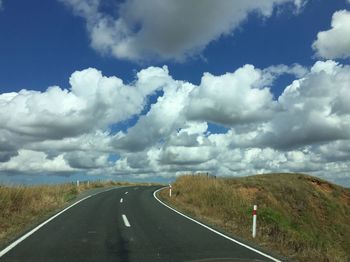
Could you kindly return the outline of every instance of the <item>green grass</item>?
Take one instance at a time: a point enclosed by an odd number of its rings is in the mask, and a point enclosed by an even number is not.
[[[165,189],[161,193],[161,197],[170,204],[205,222],[226,231],[230,234],[252,241],[263,247],[274,251],[295,260],[302,261],[350,261],[350,190],[329,183],[317,178],[300,174],[270,174],[238,178],[212,178],[200,175],[191,175],[179,177],[173,185],[173,196],[170,200]],[[257,236],[254,240],[251,236],[252,209],[254,204],[258,204],[258,221]]]

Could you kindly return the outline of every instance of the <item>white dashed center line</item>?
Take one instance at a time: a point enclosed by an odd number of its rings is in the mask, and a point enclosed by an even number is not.
[[[120,201],[120,203],[123,203],[123,198],[121,198]]]
[[[131,227],[131,226],[126,216],[127,215],[122,214],[122,216],[124,223],[126,227]]]
[[[129,193],[127,192],[125,192],[125,195]]]

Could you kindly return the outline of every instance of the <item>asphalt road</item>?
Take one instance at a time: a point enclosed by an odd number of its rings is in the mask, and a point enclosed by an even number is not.
[[[220,236],[174,212],[157,201],[153,196],[156,187],[127,187],[112,190],[98,194],[81,202],[55,218],[16,246],[0,258],[0,261],[8,262],[23,261],[103,261],[152,261],[272,261],[259,254]]]

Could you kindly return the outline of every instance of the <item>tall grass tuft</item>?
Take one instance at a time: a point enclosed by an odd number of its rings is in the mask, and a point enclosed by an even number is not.
[[[190,175],[179,177],[173,185],[173,197],[170,199],[165,189],[161,193],[161,197],[171,205],[199,219],[231,234],[247,240],[296,260],[301,261],[350,261],[350,190],[329,183],[317,178],[300,174],[269,174],[238,178],[215,178],[202,175]],[[254,240],[251,235],[253,204],[258,204],[257,236]]]

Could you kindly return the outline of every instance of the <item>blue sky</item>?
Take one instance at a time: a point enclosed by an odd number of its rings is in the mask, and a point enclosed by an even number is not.
[[[0,181],[19,183],[29,181],[41,182],[96,178],[158,180],[167,181],[184,172],[208,171],[219,175],[232,176],[281,171],[310,173],[349,186],[350,155],[349,114],[344,98],[348,95],[349,51],[349,2],[345,0],[270,0],[260,4],[253,1],[183,2],[165,1],[161,7],[157,1],[148,2],[100,0],[19,1],[2,0],[0,12],[0,112]],[[298,81],[299,91],[289,85]],[[122,79],[122,87],[111,78]],[[47,90],[51,86],[57,86],[57,91]],[[323,104],[322,111],[315,101]],[[341,82],[333,87],[335,79]],[[302,111],[294,105],[302,105]]]

